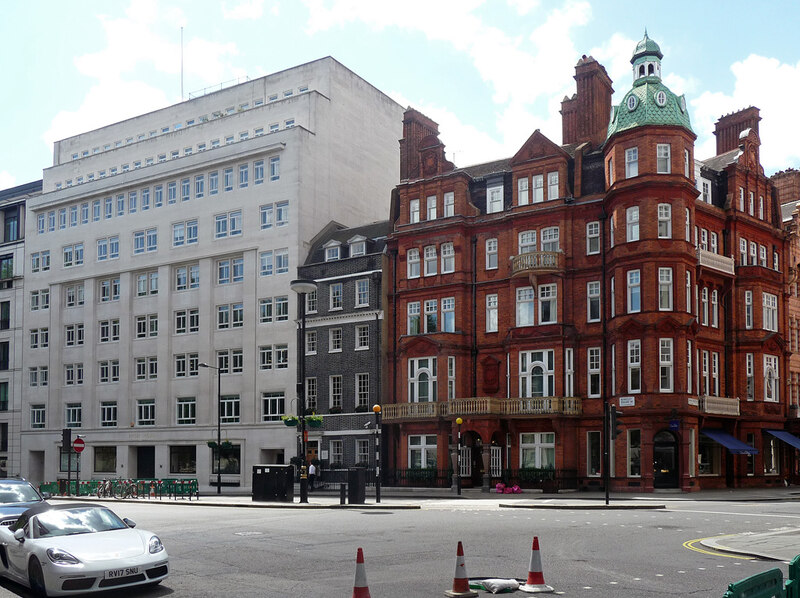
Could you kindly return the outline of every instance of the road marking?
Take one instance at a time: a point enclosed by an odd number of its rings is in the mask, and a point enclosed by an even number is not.
[[[750,557],[737,554],[728,554],[721,551],[711,551],[697,548],[694,544],[710,538],[700,538],[684,542],[683,546],[688,549],[699,553],[723,557],[740,559],[741,560],[754,560]],[[730,537],[734,534],[727,534],[729,535],[715,536],[714,538]],[[705,570],[705,568],[700,568],[700,570]]]
[[[735,516],[742,514],[732,512],[718,511],[711,511],[689,510],[681,510],[681,512],[686,512],[702,514],[728,515]],[[751,513],[751,516],[762,517],[774,517],[781,518],[800,519],[800,515],[792,515],[776,514],[772,513],[766,514]],[[750,523],[749,520],[744,523]]]

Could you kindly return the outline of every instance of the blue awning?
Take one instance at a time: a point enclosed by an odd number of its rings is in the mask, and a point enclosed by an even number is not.
[[[719,429],[701,429],[700,432],[728,449],[729,452],[733,454],[758,454],[758,450],[743,442],[737,439],[733,436]]]
[[[786,431],[780,430],[765,430],[770,434],[782,441],[792,446],[797,449],[800,449],[800,439],[792,434]]]

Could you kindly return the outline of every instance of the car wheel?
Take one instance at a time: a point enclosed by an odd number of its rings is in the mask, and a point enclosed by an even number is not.
[[[38,560],[34,557],[29,561],[28,574],[30,587],[34,594],[39,597],[46,597],[47,595],[42,568]]]

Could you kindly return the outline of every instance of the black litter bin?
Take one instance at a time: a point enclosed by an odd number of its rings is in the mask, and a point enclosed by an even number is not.
[[[365,504],[366,486],[366,469],[362,468],[353,468],[348,471],[348,500],[350,504]]]
[[[253,465],[252,495],[253,501],[276,502],[294,502],[294,467],[289,465],[263,464],[263,465]]]

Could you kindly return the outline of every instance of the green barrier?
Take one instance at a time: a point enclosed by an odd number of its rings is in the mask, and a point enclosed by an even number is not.
[[[786,594],[783,586],[783,572],[779,569],[775,568],[752,576],[740,581],[730,584],[722,598],[786,598]]]
[[[800,598],[800,555],[798,555],[789,563],[789,575],[785,586],[786,598]]]

